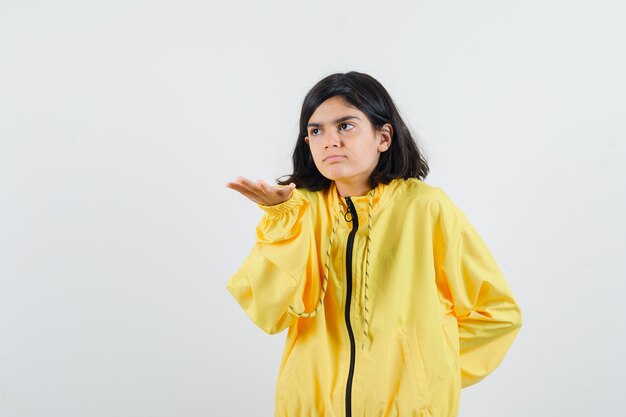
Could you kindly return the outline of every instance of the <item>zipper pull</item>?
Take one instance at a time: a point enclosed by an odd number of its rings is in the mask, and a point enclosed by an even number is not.
[[[345,214],[344,212],[344,218],[346,222],[352,222],[353,217],[355,213],[355,210],[352,202],[350,198],[351,197],[345,197],[348,208],[348,210]],[[349,220],[348,218],[348,213],[350,216]]]

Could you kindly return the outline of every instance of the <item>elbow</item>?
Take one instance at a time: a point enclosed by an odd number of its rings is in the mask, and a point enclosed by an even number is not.
[[[523,322],[522,313],[520,306],[515,302],[514,301],[514,306],[512,310],[513,312],[512,319],[512,323],[515,328],[521,328]]]
[[[520,331],[523,322],[522,313],[520,307],[515,302],[509,310],[508,308],[508,312],[505,320],[502,320],[507,324],[507,328],[506,332],[515,335]]]
[[[275,335],[280,333],[284,331],[285,328],[273,327],[268,329],[263,329],[265,333],[266,333],[269,335]]]
[[[291,315],[286,312],[277,320],[265,321],[255,320],[256,325],[268,335],[273,335],[281,333],[293,323],[294,319]]]
[[[522,314],[521,309],[519,305],[515,300],[512,300],[507,303],[506,307],[501,309],[501,322],[506,323],[510,330],[514,330],[520,328],[522,324]]]

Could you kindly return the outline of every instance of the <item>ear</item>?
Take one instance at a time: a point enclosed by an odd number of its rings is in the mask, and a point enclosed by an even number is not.
[[[391,124],[387,123],[380,129],[379,134],[378,144],[377,148],[379,152],[384,152],[388,150],[391,145],[393,134],[393,128]]]
[[[309,141],[308,136],[305,136],[304,139],[304,140],[308,145]]]

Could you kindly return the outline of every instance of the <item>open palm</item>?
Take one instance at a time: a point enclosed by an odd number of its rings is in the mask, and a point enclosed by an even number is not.
[[[254,182],[244,177],[239,176],[235,181],[226,183],[226,187],[237,191],[249,199],[257,203],[264,205],[275,205],[283,202],[289,199],[296,184],[291,183],[287,186],[274,186],[268,184],[262,180],[258,180]]]

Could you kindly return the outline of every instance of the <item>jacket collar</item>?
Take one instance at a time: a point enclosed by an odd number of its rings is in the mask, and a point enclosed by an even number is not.
[[[388,200],[389,192],[395,182],[399,181],[397,178],[388,184],[379,183],[373,190],[362,196],[352,196],[350,197],[359,217],[359,224],[364,224],[367,218],[369,210],[369,193],[373,191],[372,202],[372,210],[375,211],[384,205]],[[338,216],[342,216],[348,211],[346,199],[340,195],[334,181],[332,181],[330,187],[327,191],[327,197],[330,209],[334,217]]]

